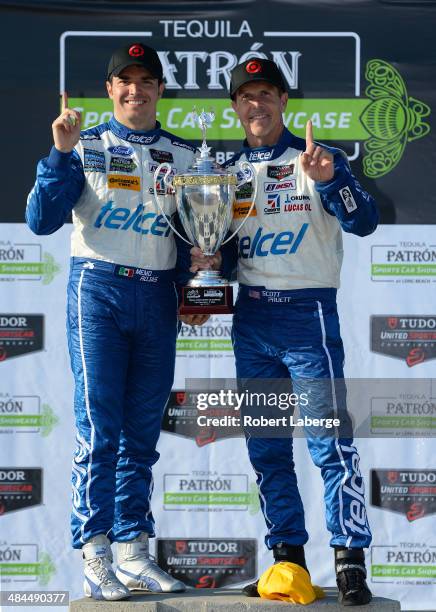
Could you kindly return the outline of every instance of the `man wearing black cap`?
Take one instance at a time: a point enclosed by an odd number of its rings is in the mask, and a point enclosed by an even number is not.
[[[29,197],[25,220],[36,234],[49,234],[60,228],[72,211],[73,219],[71,274],[68,289],[68,337],[72,369],[75,377],[75,408],[77,431],[77,447],[73,462],[72,486],[73,498],[72,524],[73,548],[82,549],[85,561],[85,594],[97,599],[116,600],[128,597],[130,588],[151,591],[184,591],[185,585],[162,571],[148,553],[148,538],[154,535],[154,522],[149,500],[153,489],[152,468],[159,456],[156,450],[163,411],[173,383],[177,326],[177,299],[175,287],[176,244],[165,217],[160,213],[153,196],[154,171],[160,162],[170,162],[175,172],[183,172],[192,164],[195,148],[161,128],[156,119],[156,105],[164,90],[161,62],[155,50],[140,43],[134,43],[116,50],[109,63],[106,86],[114,108],[114,116],[109,122],[81,132],[79,113],[69,108],[65,94],[62,114],[52,124],[54,144],[49,156],[39,162],[36,183]],[[162,180],[157,182],[167,215],[174,215],[175,205]],[[110,544],[118,541],[118,569],[114,574]]]
[[[284,125],[282,115],[288,100],[285,80],[276,64],[270,60],[253,58],[235,67],[231,75],[230,94],[232,105],[245,131],[246,138],[242,150],[225,165],[237,171],[238,161],[249,160],[254,166],[258,185],[255,207],[238,235],[238,280],[240,285],[233,325],[233,337],[238,379],[292,379],[293,391],[298,394],[306,393],[309,379],[325,379],[332,382],[323,387],[324,395],[309,405],[311,417],[347,416],[344,394],[338,392],[335,381],[343,378],[343,347],[340,334],[336,300],[342,257],[341,229],[362,236],[372,233],[377,226],[378,216],[374,200],[363,189],[351,173],[346,157],[340,150],[315,144],[310,121],[307,126],[306,140],[294,136]],[[340,602],[346,605],[366,604],[372,599],[367,585],[363,548],[368,547],[371,539],[363,495],[364,487],[359,468],[359,456],[351,438],[319,432],[306,437],[309,450],[324,479],[327,527],[331,533],[330,545],[334,548]],[[247,433],[247,447],[257,478],[261,506],[267,526],[266,546],[273,551],[275,560],[295,563],[306,569],[304,546],[308,539],[292,456],[292,439],[252,437]],[[252,193],[245,190],[235,197],[234,218],[239,220],[251,202]],[[193,249],[192,271],[215,264]],[[259,595],[255,583],[245,588],[248,595]],[[300,417],[306,410],[300,402]]]

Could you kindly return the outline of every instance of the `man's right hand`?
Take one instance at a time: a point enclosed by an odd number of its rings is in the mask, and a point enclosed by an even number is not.
[[[54,144],[57,150],[66,153],[71,152],[79,140],[80,139],[81,123],[81,114],[77,111],[68,108],[68,97],[66,91],[62,95],[62,112],[55,120],[52,125],[52,128]]]
[[[199,270],[205,270],[209,269],[214,270],[220,270],[221,265],[222,261],[222,257],[220,251],[218,251],[212,256],[208,256],[204,255],[199,247],[193,247],[190,252],[191,254],[191,263],[190,272],[196,272]]]

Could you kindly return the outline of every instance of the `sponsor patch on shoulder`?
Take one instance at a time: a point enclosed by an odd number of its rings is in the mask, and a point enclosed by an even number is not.
[[[94,150],[92,149],[84,148],[84,161],[83,166],[85,172],[97,172],[106,173],[105,156],[104,152]]]
[[[345,187],[341,189],[340,188],[339,193],[344,204],[346,208],[347,212],[351,213],[353,211],[357,209],[357,205],[355,201],[350,188],[346,187]]]
[[[108,175],[108,187],[111,189],[124,189],[136,191],[140,191],[140,177],[135,176],[123,175]]]

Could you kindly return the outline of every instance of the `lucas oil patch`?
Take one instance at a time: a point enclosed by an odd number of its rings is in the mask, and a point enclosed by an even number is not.
[[[136,191],[140,191],[140,177],[135,176],[121,175],[108,175],[108,187],[111,189],[124,189]]]

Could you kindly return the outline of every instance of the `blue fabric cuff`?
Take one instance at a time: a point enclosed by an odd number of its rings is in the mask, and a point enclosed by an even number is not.
[[[72,157],[73,151],[66,153],[60,151],[53,145],[48,158],[47,163],[48,167],[53,169],[68,170],[70,166],[70,162]]]

